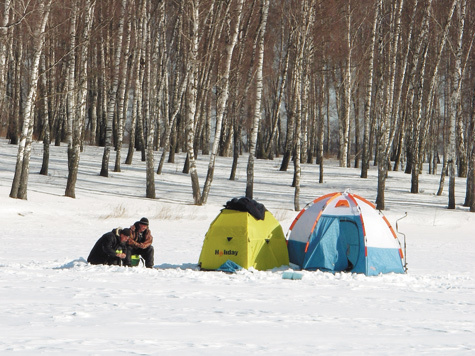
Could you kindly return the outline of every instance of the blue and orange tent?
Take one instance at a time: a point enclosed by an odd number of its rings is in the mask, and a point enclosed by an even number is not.
[[[395,232],[386,218],[380,211],[376,210],[374,204],[359,196],[348,192],[335,192],[316,199],[301,210],[289,228],[288,239],[289,261],[306,270],[321,270],[334,272],[347,271],[369,275],[377,275],[381,273],[404,273],[403,261],[404,256]]]

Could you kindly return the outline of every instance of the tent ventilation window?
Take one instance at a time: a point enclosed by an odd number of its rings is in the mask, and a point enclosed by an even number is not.
[[[343,207],[349,208],[349,202],[346,200],[342,199],[337,202],[335,206],[336,208]]]

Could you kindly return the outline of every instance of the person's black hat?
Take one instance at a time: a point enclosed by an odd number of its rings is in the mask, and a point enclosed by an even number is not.
[[[125,229],[120,230],[120,235],[124,235],[128,237],[130,237],[130,234],[131,232],[129,228],[125,228]]]
[[[140,221],[138,222],[141,224],[149,226],[147,225],[149,225],[149,221],[146,217],[142,217]]]

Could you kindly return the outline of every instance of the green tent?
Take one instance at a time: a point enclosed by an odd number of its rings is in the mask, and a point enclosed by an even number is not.
[[[216,270],[229,259],[245,269],[252,267],[258,270],[266,270],[289,264],[288,252],[285,237],[281,225],[267,209],[263,220],[257,219],[248,212],[228,209],[223,209],[212,223],[205,237],[199,260],[200,268],[206,270]]]

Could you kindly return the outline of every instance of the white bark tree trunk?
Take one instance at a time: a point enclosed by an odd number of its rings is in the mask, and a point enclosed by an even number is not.
[[[128,61],[131,38],[131,17],[125,9],[130,9],[130,4],[128,0],[122,0],[122,16],[127,17],[127,35],[124,46],[124,52],[123,54],[125,58],[120,71],[119,80],[117,113],[118,111],[118,120],[116,150],[116,154],[114,172],[121,172],[121,156],[124,133],[124,129],[127,112],[128,95],[127,90],[127,77]]]
[[[459,0],[454,0],[454,3],[457,2],[457,14],[458,20],[456,28],[457,34],[457,40],[455,50],[455,59],[451,82],[452,86],[450,96],[450,107],[449,130],[448,161],[449,183],[448,194],[449,192],[448,209],[455,209],[455,187],[456,143],[456,134],[457,112],[461,94],[462,66],[463,38],[465,14],[465,1]]]
[[[427,54],[427,49],[423,49],[427,46],[429,30],[429,23],[431,12],[432,0],[428,0],[425,5],[423,18],[420,32],[417,41],[413,56],[412,66],[409,78],[409,86],[407,103],[409,108],[407,110],[410,121],[409,125],[412,127],[412,134],[410,139],[409,148],[411,154],[410,158],[411,174],[411,193],[418,193],[418,174],[419,176],[418,146],[415,141],[419,134],[420,127],[421,105],[422,96],[425,79],[425,70]]]
[[[418,0],[414,0],[413,9],[410,23],[406,40],[406,46],[403,60],[400,69],[400,73],[397,88],[397,95],[394,106],[393,117],[395,120],[399,120],[399,132],[400,136],[398,144],[399,146],[398,150],[399,154],[398,154],[394,163],[394,170],[397,171],[400,163],[402,164],[402,148],[405,143],[407,116],[406,114],[401,115],[401,103],[403,95],[403,87],[407,74],[408,61],[411,47],[416,19]]]
[[[76,85],[76,53],[77,31],[77,22],[79,7],[78,0],[73,0],[71,4],[70,26],[69,35],[70,42],[68,63],[67,70],[67,88],[66,105],[67,121],[66,140],[68,144],[68,171],[71,171],[71,166],[73,150],[73,126],[76,119],[75,117],[76,109],[76,97],[75,93]]]
[[[78,85],[73,106],[71,113],[71,136],[68,148],[68,177],[65,191],[65,195],[75,199],[75,187],[77,178],[80,156],[86,113],[87,85],[88,52],[89,46],[89,38],[93,20],[93,16],[95,4],[95,0],[86,0],[85,5],[86,10],[84,18],[83,30],[80,37],[81,41],[81,47],[78,57],[79,65],[77,85]],[[75,16],[78,10],[73,10]],[[76,35],[76,30],[70,33]],[[74,96],[72,91],[69,95]]]
[[[147,127],[146,138],[147,138],[146,151],[146,197],[152,199],[156,198],[155,184],[154,177],[155,179],[154,160],[154,147],[153,143],[155,135],[155,120],[152,120],[150,113],[150,101],[151,53],[151,39],[150,16],[149,0],[145,0],[142,16],[144,20],[144,30],[145,52],[144,83],[143,108],[144,108],[144,121]]]
[[[119,21],[114,58],[112,66],[113,64],[111,87],[108,93],[108,97],[106,117],[106,137],[101,170],[100,175],[104,177],[108,177],[109,169],[110,152],[112,144],[112,129],[114,117],[116,110],[117,95],[119,84],[120,62],[122,55],[122,47],[124,28],[124,13],[126,4],[126,0],[122,0],[120,8]]]
[[[265,151],[265,156],[269,158],[275,156],[271,152],[273,149],[273,143],[275,139],[277,131],[279,120],[280,122],[280,112],[285,88],[286,88],[289,65],[290,51],[288,47],[287,49],[282,67],[282,71],[278,95],[272,115],[272,119],[271,121],[273,125],[270,137],[268,141],[268,144]]]
[[[24,107],[24,117],[20,140],[18,147],[17,159],[14,177],[10,194],[11,198],[27,199],[27,190],[32,136],[33,132],[34,110],[34,104],[37,93],[40,60],[42,51],[44,46],[45,32],[46,25],[48,21],[50,10],[52,0],[39,0],[38,4],[39,20],[33,34],[33,39],[34,43],[31,68],[30,73],[30,84],[28,93]]]
[[[134,23],[136,48],[135,47],[132,61],[131,78],[134,83],[134,92],[133,96],[131,113],[130,132],[128,152],[126,159],[125,164],[132,164],[136,143],[136,137],[137,117],[140,111],[141,93],[140,68],[140,65],[142,53],[141,47],[142,43],[139,28],[141,27],[139,24],[141,19],[137,19]]]
[[[250,84],[252,80],[252,73],[249,69],[247,73],[247,77],[242,89],[241,86],[243,83],[243,71],[242,71],[245,54],[245,44],[247,41],[250,28],[249,24],[251,21],[253,16],[249,15],[246,22],[243,24],[240,36],[239,37],[239,47],[236,76],[233,86],[235,102],[244,98],[247,98]],[[232,121],[233,139],[233,161],[230,174],[230,180],[235,180],[241,146],[242,128],[243,117],[244,117],[245,106],[242,101],[240,105],[235,103],[234,107],[236,108],[233,113]],[[258,0],[253,0],[249,10],[249,14],[253,14]],[[255,51],[256,45],[254,40],[250,62],[254,64],[255,56]]]
[[[348,160],[348,148],[350,125],[351,99],[352,73],[352,66],[351,62],[352,58],[352,48],[351,37],[352,25],[351,4],[351,0],[347,0],[347,11],[346,15],[347,19],[347,26],[346,39],[348,50],[345,70],[344,85],[345,96],[343,122],[341,123],[340,156],[340,167],[346,167]]]
[[[49,157],[50,135],[50,121],[51,121],[48,108],[48,91],[49,89],[47,75],[43,74],[40,79],[41,86],[43,91],[43,96],[41,102],[41,110],[43,118],[43,130],[42,134],[43,138],[43,157],[42,166],[40,172],[41,176],[42,175],[48,176]],[[42,73],[46,73],[47,61],[47,57],[44,50],[40,64]]]
[[[259,37],[257,51],[256,87],[254,113],[250,136],[249,139],[249,155],[247,169],[247,175],[246,192],[245,196],[251,199],[253,198],[254,176],[254,164],[256,147],[257,137],[261,115],[261,108],[263,85],[263,72],[264,50],[264,40],[266,29],[269,6],[269,0],[261,0],[261,17],[257,35]]]
[[[183,74],[179,72],[175,73],[174,86],[173,93],[169,87],[169,70],[168,72],[169,58],[168,49],[164,40],[163,45],[164,56],[163,61],[164,83],[165,131],[163,139],[163,150],[156,173],[161,175],[166,156],[170,149],[172,131],[176,121],[177,116],[182,108],[183,99],[188,82],[188,72]],[[182,31],[183,23],[183,11],[180,11],[180,14],[175,25],[173,37],[177,39],[177,47],[179,51],[183,50],[181,43],[182,37],[178,33]],[[184,57],[180,51],[179,57]],[[162,36],[166,36],[165,31]]]
[[[201,204],[201,195],[197,170],[196,165],[194,148],[195,128],[195,122],[197,98],[198,65],[197,60],[198,60],[199,28],[199,0],[189,0],[191,20],[190,39],[191,44],[189,52],[187,71],[189,74],[188,82],[187,101],[186,126],[186,146],[189,163],[189,171],[191,179],[194,204],[198,205]]]
[[[293,109],[295,116],[296,125],[295,130],[295,147],[294,170],[294,210],[299,212],[300,208],[299,200],[300,192],[301,164],[302,148],[301,142],[302,140],[302,132],[304,117],[306,109],[303,107],[309,105],[304,98],[308,95],[305,93],[308,88],[305,83],[306,82],[304,66],[305,64],[305,57],[309,56],[307,47],[309,39],[308,38],[310,28],[313,24],[314,14],[313,9],[315,5],[314,1],[303,0],[301,4],[300,12],[302,16],[302,20],[298,30],[297,51],[297,55],[294,70],[295,76],[293,86],[294,91],[293,95],[294,101]]]
[[[369,146],[370,128],[371,116],[373,88],[374,68],[375,46],[375,42],[379,17],[382,2],[377,0],[375,7],[369,49],[369,54],[368,75],[366,87],[364,110],[363,148],[362,159],[361,178],[367,178],[367,174],[369,169],[369,163],[370,157]]]
[[[224,69],[218,80],[219,92],[217,101],[216,116],[216,127],[214,140],[210,156],[208,171],[201,198],[201,203],[202,205],[206,204],[213,178],[216,156],[218,151],[221,134],[222,124],[227,103],[229,95],[229,79],[231,68],[231,62],[235,47],[237,42],[239,29],[241,21],[243,4],[243,0],[237,0],[236,9],[230,18],[235,18],[235,22],[231,29],[230,35],[224,51]]]
[[[3,19],[0,28],[0,110],[4,110],[5,99],[6,89],[6,77],[5,73],[7,54],[8,56],[7,45],[7,41],[8,25],[10,20],[10,16],[11,0],[5,0],[3,10],[2,17]]]
[[[391,119],[393,116],[394,91],[396,80],[396,67],[398,55],[398,45],[400,40],[401,26],[401,17],[404,0],[398,0],[392,9],[391,19],[394,19],[391,25],[389,43],[389,65],[387,68],[386,80],[385,99],[383,114],[380,121],[380,134],[378,151],[378,183],[376,203],[377,209],[384,210],[385,206],[385,200],[384,196],[385,190],[385,185],[389,164],[389,155],[394,135],[395,128],[395,124]]]

